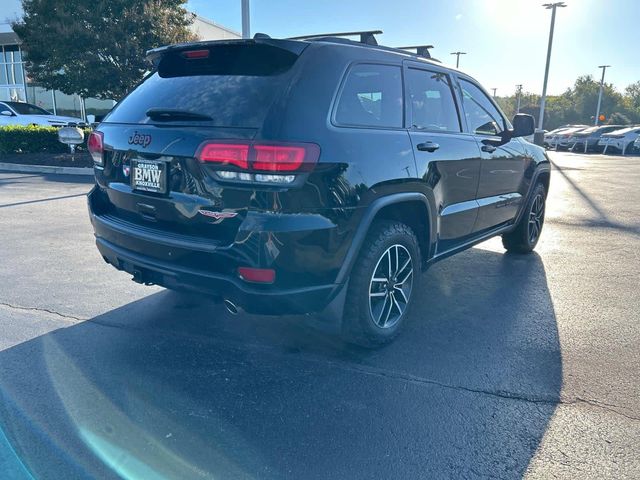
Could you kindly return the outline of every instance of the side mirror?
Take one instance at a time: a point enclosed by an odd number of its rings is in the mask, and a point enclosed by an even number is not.
[[[515,115],[513,119],[513,130],[510,137],[521,137],[526,136],[533,135],[535,131],[535,121],[532,115],[525,114],[520,114]]]
[[[0,115],[4,116],[8,116],[9,117],[14,116],[14,115],[11,111],[7,110],[4,110],[0,112]]]

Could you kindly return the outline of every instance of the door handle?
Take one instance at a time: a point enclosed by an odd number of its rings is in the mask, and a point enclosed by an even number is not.
[[[496,151],[497,149],[497,147],[490,145],[485,144],[485,145],[482,146],[481,149],[483,152],[492,153]]]
[[[440,148],[439,144],[429,141],[427,142],[421,143],[416,146],[416,148],[420,151],[434,152],[435,151]]]

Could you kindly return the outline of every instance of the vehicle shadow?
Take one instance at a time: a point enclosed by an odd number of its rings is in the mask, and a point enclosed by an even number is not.
[[[8,439],[0,448],[12,450],[35,478],[319,478],[521,478],[540,443],[560,397],[562,365],[556,320],[542,261],[538,255],[514,256],[476,248],[435,265],[424,277],[415,310],[400,337],[387,348],[371,351],[350,346],[313,328],[303,317],[230,316],[221,306],[195,296],[163,291],[73,326],[56,330],[0,352],[1,425]]]

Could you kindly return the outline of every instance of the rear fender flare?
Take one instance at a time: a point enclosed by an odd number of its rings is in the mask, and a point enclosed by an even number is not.
[[[381,209],[390,205],[408,202],[417,201],[423,202],[427,210],[429,224],[428,227],[427,249],[429,258],[432,254],[435,231],[435,223],[433,213],[434,209],[430,203],[428,198],[425,194],[418,192],[404,192],[383,196],[373,201],[366,209],[354,234],[351,245],[345,256],[342,266],[337,276],[335,283],[339,285],[345,284],[347,280],[370,228],[377,214]],[[425,261],[429,259],[422,259]]]

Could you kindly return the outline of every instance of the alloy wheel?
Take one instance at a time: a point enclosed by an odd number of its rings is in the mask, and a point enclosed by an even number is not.
[[[399,321],[406,309],[410,298],[413,281],[413,260],[409,251],[403,245],[394,244],[383,253],[377,263],[370,282],[369,291],[369,307],[372,320],[379,328],[391,328]]]
[[[542,194],[538,194],[534,199],[532,205],[529,215],[528,230],[528,234],[529,242],[532,244],[536,242],[540,235],[544,221],[544,216],[545,206],[544,199]]]

